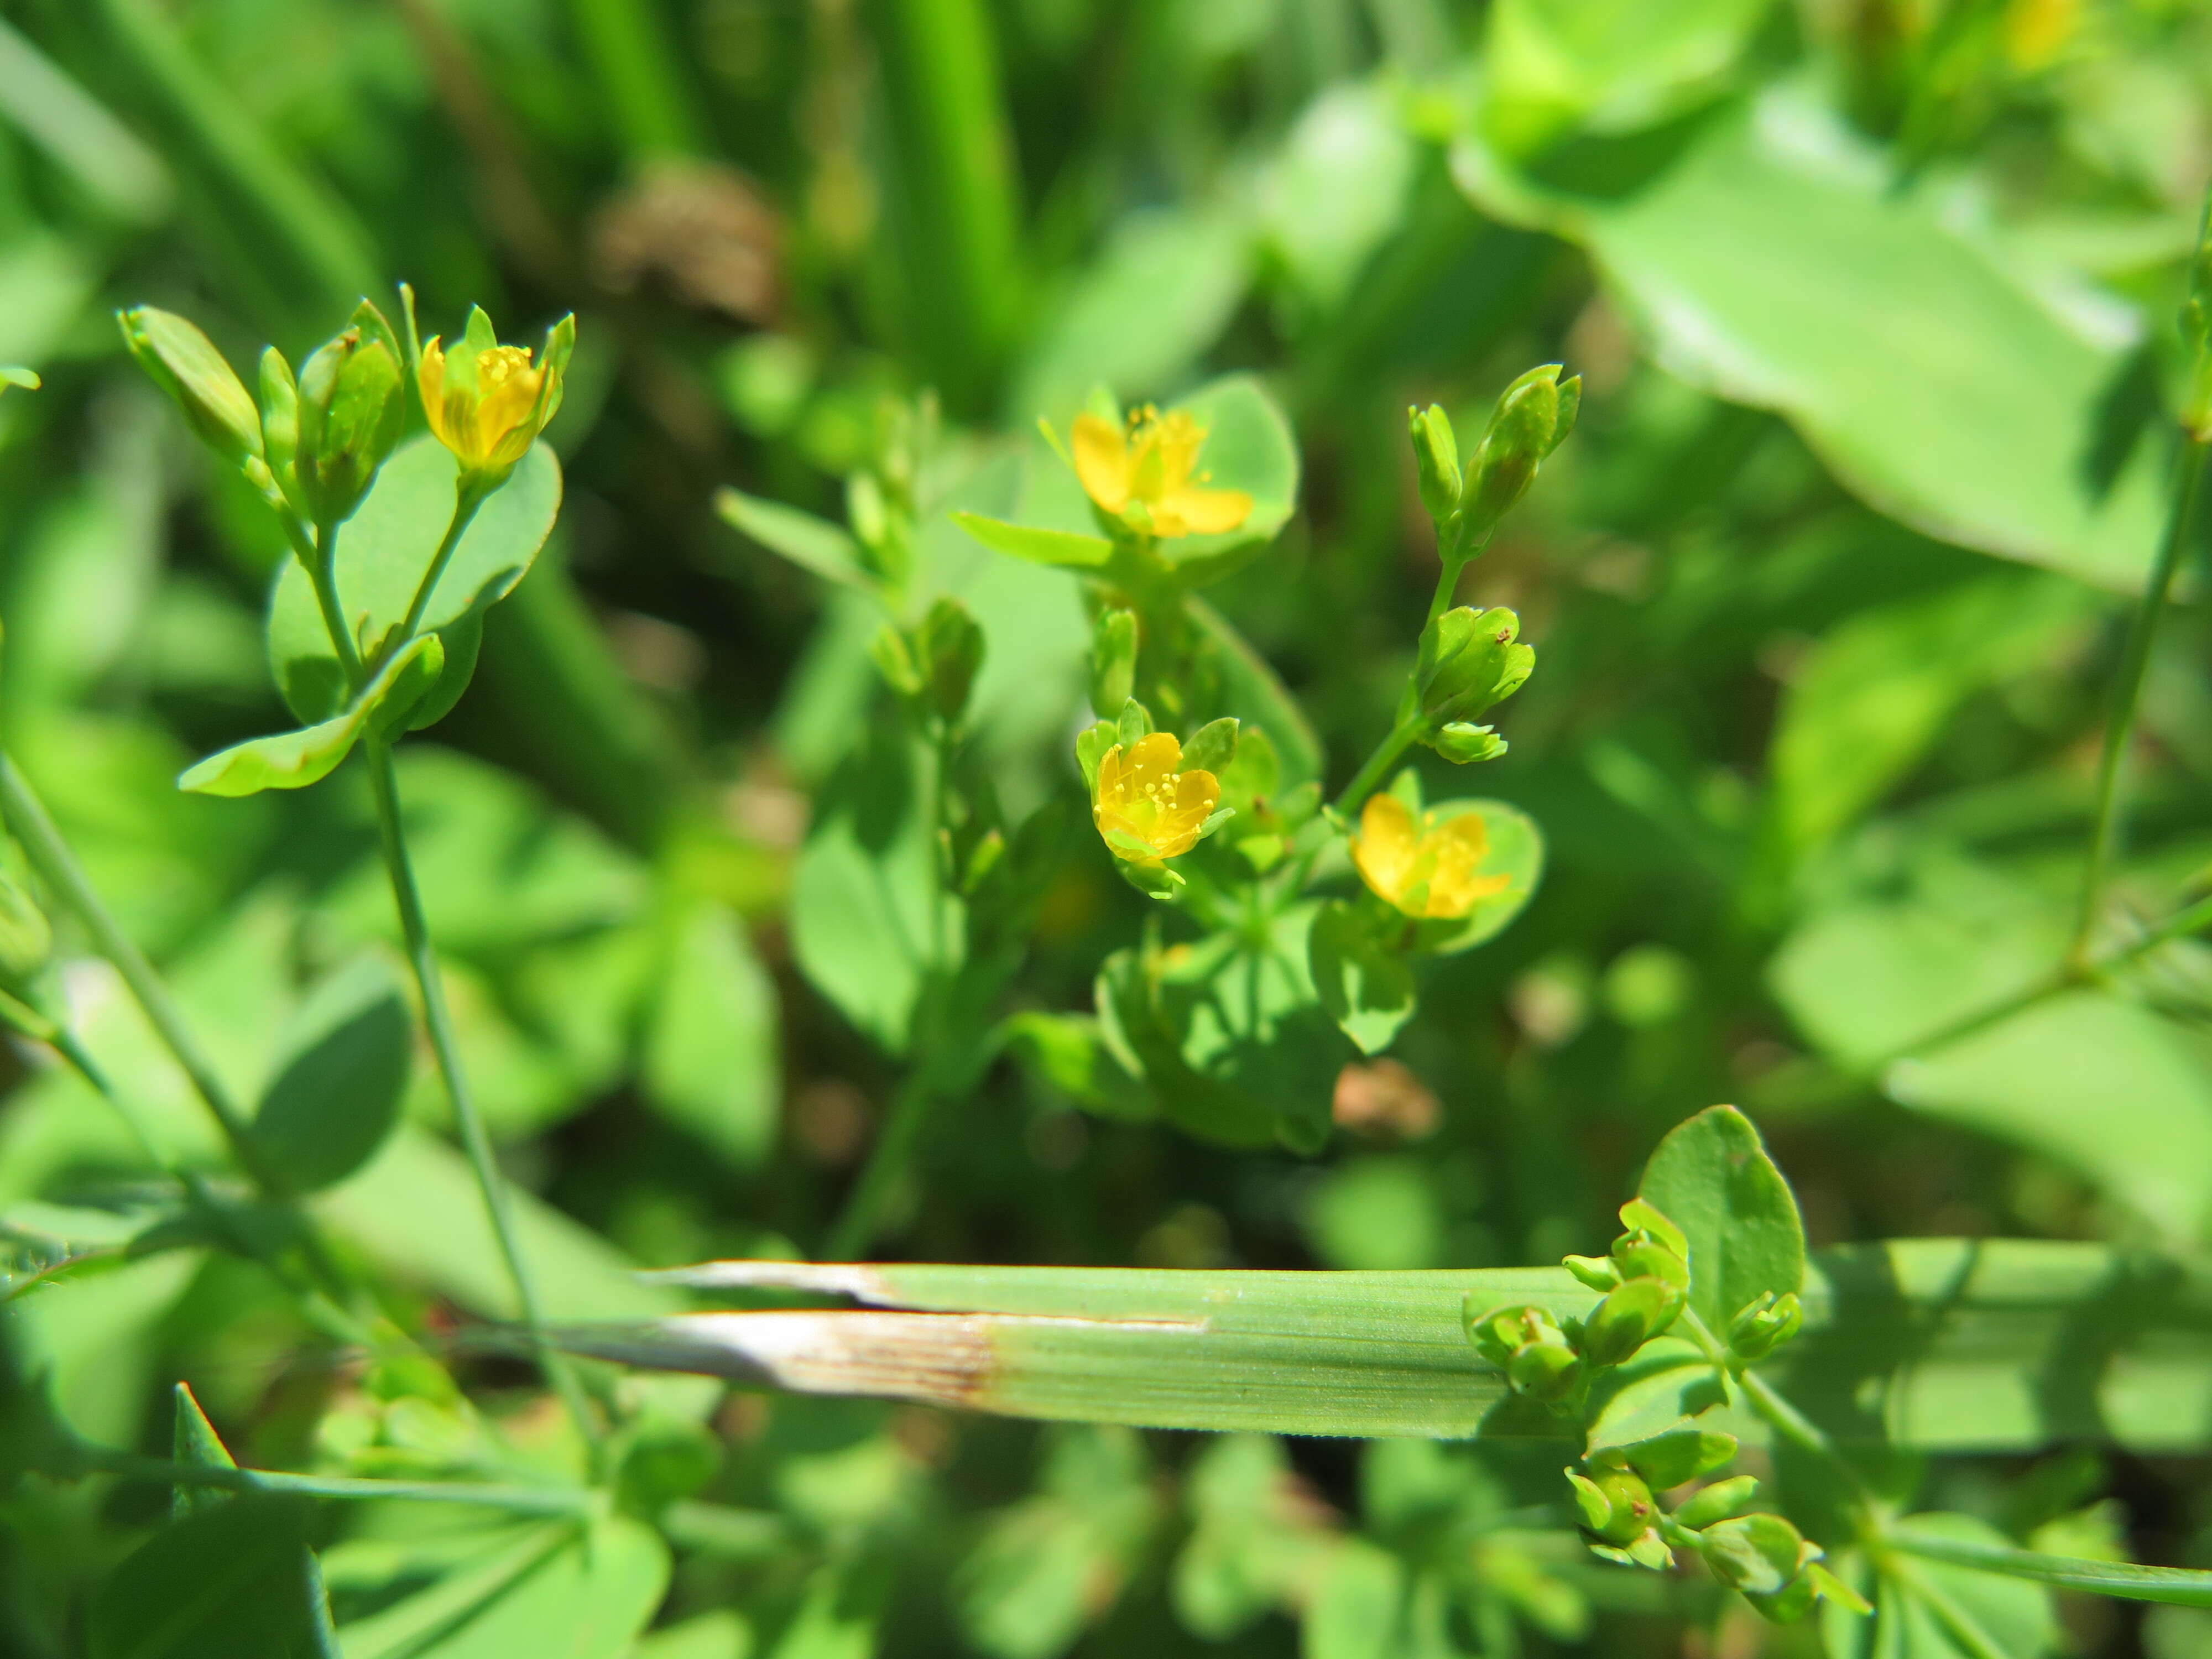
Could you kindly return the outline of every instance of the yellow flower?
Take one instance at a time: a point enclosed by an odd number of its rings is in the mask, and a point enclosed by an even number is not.
[[[1231,531],[1242,526],[1253,510],[1252,497],[1240,490],[1205,488],[1211,474],[1194,470],[1207,432],[1188,413],[1175,410],[1164,416],[1147,406],[1131,413],[1126,432],[1102,417],[1086,413],[1077,417],[1071,432],[1073,465],[1085,491],[1102,510],[1153,536],[1164,538]]]
[[[1477,903],[1510,887],[1510,875],[1479,875],[1478,867],[1489,848],[1482,817],[1472,811],[1449,816],[1439,823],[1435,812],[1425,813],[1418,827],[1409,809],[1395,796],[1380,793],[1367,800],[1351,850],[1364,880],[1378,896],[1403,913],[1418,918],[1455,919],[1465,917]]]
[[[1107,750],[1099,762],[1094,799],[1094,821],[1110,850],[1119,858],[1139,864],[1154,862],[1188,852],[1218,803],[1221,787],[1212,773],[1201,769],[1179,770],[1182,745],[1170,732],[1153,732],[1125,750],[1119,744]]]
[[[575,334],[573,317],[565,319],[550,331],[536,362],[527,348],[497,343],[488,318],[478,309],[471,316],[466,334],[449,355],[436,336],[423,347],[418,373],[419,387],[431,432],[459,459],[463,473],[503,478],[521,459],[561,404],[566,367]]]

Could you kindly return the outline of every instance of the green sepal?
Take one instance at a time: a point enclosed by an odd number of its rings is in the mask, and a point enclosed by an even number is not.
[[[1094,713],[1103,719],[1114,715],[1129,699],[1133,692],[1139,641],[1138,617],[1133,611],[1114,606],[1101,612],[1095,626],[1091,653],[1091,702]]]
[[[1155,730],[1152,715],[1145,705],[1132,697],[1122,705],[1116,726],[1116,740],[1124,750],[1130,749]]]
[[[1078,734],[1074,746],[1076,756],[1088,791],[1095,794],[1100,763],[1106,753],[1118,743],[1118,730],[1113,723],[1101,720]]]
[[[1235,717],[1223,717],[1203,726],[1182,747],[1181,770],[1204,770],[1218,776],[1233,763],[1237,747],[1239,723]]]

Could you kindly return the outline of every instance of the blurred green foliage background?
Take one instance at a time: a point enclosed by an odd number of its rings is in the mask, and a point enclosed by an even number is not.
[[[898,1081],[864,1019],[793,965],[787,898],[817,795],[887,708],[866,652],[874,613],[734,531],[713,508],[726,484],[842,520],[844,478],[874,460],[884,404],[935,392],[948,454],[1026,453],[1100,381],[1133,402],[1249,369],[1290,413],[1305,464],[1299,507],[1278,541],[1210,595],[1304,701],[1340,784],[1389,723],[1435,570],[1402,411],[1437,399],[1471,431],[1508,379],[1553,358],[1585,377],[1582,422],[1462,594],[1517,609],[1542,668],[1501,717],[1512,751],[1480,781],[1541,824],[1550,859],[1536,901],[1504,936],[1443,966],[1390,1056],[1307,1080],[1336,1126],[1320,1153],[1238,1149],[1097,1110],[1009,1058],[932,1119],[879,1249],[924,1261],[1358,1267],[1510,1265],[1598,1247],[1658,1135],[1711,1101],[1741,1102],[1796,1186],[1815,1244],[1921,1233],[2096,1238],[2197,1249],[2212,1232],[2212,954],[2189,944],[1900,1066],[1874,1063],[2040,973],[2070,927],[2106,681],[2158,532],[2182,270],[2212,159],[2212,9],[2189,0],[10,0],[0,20],[0,353],[46,380],[0,403],[0,726],[105,891],[252,1093],[306,985],[393,932],[362,781],[234,803],[175,793],[191,757],[281,724],[258,618],[284,546],[252,497],[204,458],[123,355],[109,311],[146,301],[193,316],[241,368],[269,341],[296,357],[402,279],[437,332],[482,302],[514,339],[573,308],[580,338],[556,425],[567,501],[547,556],[489,626],[478,678],[452,720],[402,756],[431,922],[557,1314],[635,1311],[623,1265],[818,1251]],[[680,1406],[672,1489],[706,1492],[755,1525],[686,1538],[653,1656],[957,1652],[1364,1651],[1298,1613],[1250,1541],[1350,1528],[1409,1562],[1512,1482],[1459,1452],[1038,1431],[921,1410],[716,1395]],[[241,1462],[294,1464],[331,1451],[374,1396],[240,1263],[173,1251],[10,1312],[74,1424],[116,1444],[166,1441],[167,1384],[186,1377]],[[979,740],[1010,809],[1068,799],[1089,635],[1072,580],[997,559],[946,530],[924,555],[985,624]],[[322,1206],[346,1247],[393,1275],[433,1332],[506,1310],[430,1070],[417,1060],[398,1138]],[[2212,861],[2212,696],[2201,605],[2169,617],[2143,708],[2134,834],[2105,938],[2166,912]],[[9,1498],[0,1542],[0,1645],[31,1656],[79,1651],[87,1589],[156,1517],[138,1496],[34,1486]],[[1433,1650],[1668,1650],[1689,1605],[1589,1589],[1593,1569],[1496,1551]],[[0,1218],[34,1244],[47,1206],[125,1197],[143,1172],[86,1091],[13,1053],[0,1113]],[[2021,1530],[2111,1491],[2141,1559],[2198,1560],[2202,1468],[2059,1457],[1950,1469],[1945,1501]],[[1146,918],[1087,830],[1066,837],[1010,1006],[1087,1012],[1094,973]],[[83,960],[67,982],[96,1046],[179,1140],[213,1144],[104,969]],[[2097,1652],[2212,1653],[2212,1619],[2096,1609],[2070,1638]],[[372,1561],[428,1547],[396,1522],[328,1569],[343,1621],[397,1594]],[[487,1401],[527,1376],[465,1359]]]

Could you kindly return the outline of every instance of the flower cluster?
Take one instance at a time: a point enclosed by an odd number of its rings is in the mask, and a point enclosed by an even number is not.
[[[1739,1449],[1733,1437],[1687,1424],[1625,1443],[1594,1440],[1577,1465],[1565,1469],[1587,1546],[1602,1559],[1657,1571],[1672,1567],[1677,1550],[1696,1553],[1716,1577],[1776,1622],[1794,1621],[1822,1597],[1864,1611],[1863,1601],[1820,1564],[1824,1553],[1779,1515],[1742,1512],[1759,1485],[1751,1475],[1705,1481],[1668,1510],[1656,1494],[1686,1488],[1725,1468]],[[1564,1319],[1534,1304],[1468,1311],[1467,1331],[1479,1355],[1503,1373],[1510,1390],[1557,1413],[1582,1415],[1601,1379],[1688,1317],[1694,1335],[1710,1340],[1686,1310],[1693,1270],[1689,1241],[1680,1228],[1648,1201],[1638,1198],[1621,1208],[1623,1231],[1603,1257],[1568,1256],[1563,1263],[1574,1278],[1601,1296],[1588,1313]],[[1731,1320],[1729,1348],[1711,1354],[1727,1379],[1796,1334],[1803,1316],[1796,1295],[1768,1292],[1747,1305]]]

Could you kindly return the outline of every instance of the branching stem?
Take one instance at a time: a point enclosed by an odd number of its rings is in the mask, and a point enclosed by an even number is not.
[[[2092,832],[2068,963],[2078,968],[2087,964],[2094,942],[2105,888],[2119,837],[2124,811],[2125,763],[2157,629],[2190,538],[2205,466],[2207,443],[2192,437],[2185,437],[2177,461],[2165,532],[2142,600],[2130,624],[2118,676],[2112,692],[2100,768]]]

